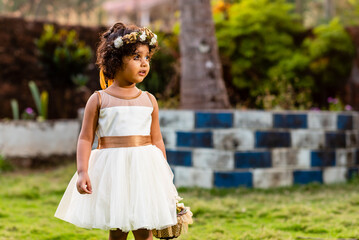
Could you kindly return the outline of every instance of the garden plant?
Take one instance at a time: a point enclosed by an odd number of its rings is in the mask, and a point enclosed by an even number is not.
[[[305,110],[316,105],[327,108],[326,98],[339,93],[349,76],[355,51],[353,43],[338,17],[329,22],[321,24],[313,29],[305,29],[300,21],[299,16],[294,13],[294,5],[284,0],[242,0],[235,1],[231,4],[224,4],[224,1],[218,1],[214,8],[214,16],[219,47],[224,62],[230,69],[232,84],[237,90],[242,100],[247,99],[246,103],[249,107],[256,108],[272,109],[272,108]]]

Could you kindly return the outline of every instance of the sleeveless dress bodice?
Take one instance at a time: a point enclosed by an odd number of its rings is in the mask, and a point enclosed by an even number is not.
[[[153,108],[151,101],[146,93],[142,92],[136,99],[120,99],[100,90],[102,102],[100,110],[97,130],[97,134],[99,137],[112,136],[120,136],[143,135],[150,135]]]

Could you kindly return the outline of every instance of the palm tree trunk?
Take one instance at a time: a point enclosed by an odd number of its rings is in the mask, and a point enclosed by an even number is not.
[[[335,13],[335,4],[334,6],[335,2],[332,0],[325,0],[324,2],[325,16],[328,21],[329,21],[334,17]]]
[[[303,0],[295,0],[296,9],[296,13],[300,15],[301,19],[303,19],[303,17],[304,5]]]
[[[211,9],[210,0],[179,0],[181,15],[180,49],[181,55],[181,84],[180,88],[181,104],[181,108],[190,109],[221,109],[230,107],[227,91],[222,76],[222,68],[219,57],[214,25]]]

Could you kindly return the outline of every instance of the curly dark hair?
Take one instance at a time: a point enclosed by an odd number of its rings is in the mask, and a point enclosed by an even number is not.
[[[117,71],[123,67],[123,57],[128,56],[134,55],[136,50],[139,45],[143,44],[148,45],[151,57],[158,50],[158,46],[157,42],[151,46],[148,42],[143,42],[137,41],[133,43],[128,43],[123,46],[119,48],[115,48],[114,44],[114,40],[120,36],[122,37],[127,34],[134,32],[138,32],[142,29],[137,26],[132,24],[128,25],[118,22],[101,35],[100,41],[97,50],[97,59],[96,63],[103,72],[106,79],[113,79]]]

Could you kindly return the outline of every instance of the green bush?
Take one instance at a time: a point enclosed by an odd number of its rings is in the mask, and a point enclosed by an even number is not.
[[[72,82],[78,87],[81,87],[86,85],[89,80],[89,77],[83,74],[79,74],[75,75],[72,75],[71,78]]]
[[[325,105],[327,97],[338,95],[330,91],[322,91],[327,88],[338,91],[338,87],[343,86],[343,82],[349,75],[353,53],[353,45],[348,35],[337,19],[328,24],[319,26],[313,30],[313,36],[309,36],[310,32],[306,31],[293,10],[294,5],[283,0],[238,0],[221,11],[215,12],[214,17],[219,49],[223,59],[230,63],[230,70],[233,86],[237,88],[236,92],[244,95],[247,99],[248,107],[256,108],[307,109],[314,105],[313,100]],[[322,93],[323,97],[317,99],[318,91]]]
[[[283,64],[282,61],[291,57],[296,47],[295,42],[295,36],[303,33],[304,29],[297,20],[297,16],[290,13],[293,7],[292,5],[287,3],[283,0],[243,0],[238,3],[232,4],[225,13],[221,13],[215,14],[215,20],[217,32],[218,44],[220,51],[231,63],[231,72],[233,84],[237,89],[248,91],[252,107],[263,107],[263,103],[256,102],[256,97],[265,95],[267,91],[274,93],[277,87],[272,84],[272,79],[276,77],[282,77],[281,74],[274,74],[279,65]],[[302,61],[302,59],[297,59],[297,61]],[[286,79],[291,74],[287,74]]]
[[[55,86],[61,85],[64,86],[73,85],[71,78],[73,76],[84,72],[90,62],[93,54],[91,48],[78,39],[76,31],[60,29],[57,33],[53,25],[44,25],[44,31],[40,38],[35,41],[35,43],[39,51],[40,59],[46,70],[49,75],[50,79]]]
[[[306,38],[303,43],[304,52],[302,53],[309,57],[310,61],[309,67],[311,76],[315,79],[315,84],[313,90],[313,94],[320,97],[322,102],[326,102],[326,99],[330,96],[337,95],[338,91],[342,88],[349,77],[352,65],[352,61],[355,54],[355,49],[352,41],[349,35],[341,24],[339,19],[335,18],[328,24],[321,25],[313,29],[314,36]],[[325,86],[326,91],[323,91],[323,86]]]

